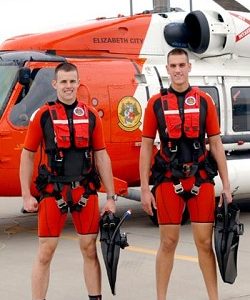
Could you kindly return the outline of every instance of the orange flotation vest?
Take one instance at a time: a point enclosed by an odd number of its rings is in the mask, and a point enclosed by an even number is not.
[[[194,88],[186,94],[184,102],[183,113],[184,123],[182,120],[178,103],[178,100],[175,94],[169,93],[161,97],[164,114],[165,118],[166,126],[166,133],[170,139],[179,139],[183,134],[188,138],[194,139],[199,137],[200,127],[200,96],[197,92],[195,88]]]
[[[72,124],[69,123],[64,106],[60,103],[56,103],[53,105],[49,105],[49,110],[53,125],[55,136],[55,142],[59,149],[66,149],[71,147],[70,130],[70,126],[73,126],[74,144],[75,148],[87,148],[89,145],[89,122],[88,109],[83,103],[79,102],[73,111],[73,117]]]

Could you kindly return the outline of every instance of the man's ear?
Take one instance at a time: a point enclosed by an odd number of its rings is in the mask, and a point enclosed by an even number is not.
[[[168,65],[166,65],[166,69],[168,74],[169,74],[169,70]]]
[[[57,89],[56,84],[57,83],[55,79],[54,78],[51,82],[52,87],[55,89]]]

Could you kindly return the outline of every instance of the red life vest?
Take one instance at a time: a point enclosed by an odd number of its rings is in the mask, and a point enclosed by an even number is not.
[[[194,139],[199,137],[200,129],[200,96],[196,89],[192,88],[185,96],[184,105],[183,110],[184,120],[182,123],[182,118],[179,111],[178,100],[177,96],[173,93],[168,93],[167,95],[161,96],[162,104],[163,109],[165,118],[166,126],[166,134],[172,139],[180,139],[184,132],[186,137],[190,138],[194,138]]]
[[[69,122],[63,104],[57,102],[53,105],[49,105],[49,110],[53,125],[55,136],[55,141],[59,149],[66,149],[71,147],[70,130]],[[73,124],[74,140],[74,144],[76,148],[85,148],[89,147],[89,116],[87,107],[83,103],[79,102],[73,111]]]

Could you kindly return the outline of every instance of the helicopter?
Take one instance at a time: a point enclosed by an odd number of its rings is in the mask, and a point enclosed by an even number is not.
[[[139,170],[138,164],[141,142],[141,135],[144,112],[147,102],[152,95],[158,93],[161,87],[167,87],[170,83],[165,66],[167,53],[174,47],[182,47],[188,51],[192,65],[190,76],[190,84],[199,87],[212,96],[217,108],[221,130],[221,136],[227,157],[230,181],[233,188],[237,189],[236,198],[245,198],[250,196],[250,187],[247,180],[249,172],[250,154],[250,58],[249,50],[250,42],[250,12],[236,1],[231,1],[235,6],[216,10],[196,10],[184,11],[179,8],[170,8],[168,0],[155,0],[153,10],[134,15],[96,19],[81,26],[44,33],[18,36],[7,39],[0,46],[0,76],[1,80],[0,95],[0,196],[20,196],[19,167],[20,156],[29,120],[33,112],[46,102],[56,100],[56,95],[51,83],[56,65],[65,61],[71,62],[77,66],[81,82],[77,98],[95,108],[102,120],[107,150],[111,158],[115,184],[116,193],[135,200],[140,200],[140,195],[136,187],[140,185]],[[217,196],[221,187],[220,181],[215,178]],[[154,148],[156,153],[160,142],[156,137]],[[39,164],[39,152],[35,164]],[[34,185],[31,190],[36,193]]]

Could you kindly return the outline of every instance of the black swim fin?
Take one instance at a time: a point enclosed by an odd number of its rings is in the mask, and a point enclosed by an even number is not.
[[[214,241],[216,256],[221,276],[224,282],[232,284],[235,280],[237,276],[237,258],[239,242],[239,236],[243,234],[244,230],[244,225],[239,221],[240,214],[240,210],[236,204],[232,202],[228,204],[224,194],[223,195],[223,203],[221,207],[217,207],[215,215],[214,236]]]
[[[121,219],[117,217],[112,213],[106,212],[103,216],[100,221],[100,238],[102,253],[106,269],[109,282],[111,289],[113,295],[115,295],[115,286],[117,274],[117,270],[120,253],[120,249],[123,249],[128,246],[127,239],[126,235],[120,233],[120,227],[127,217],[131,215],[131,210],[124,213]]]

